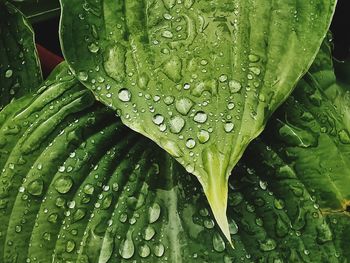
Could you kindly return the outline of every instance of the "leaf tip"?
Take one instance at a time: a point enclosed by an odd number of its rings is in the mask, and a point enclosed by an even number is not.
[[[214,216],[216,221],[224,235],[229,242],[232,248],[234,248],[231,238],[230,234],[229,225],[226,213],[227,209],[228,191],[228,182],[226,174],[227,174],[228,161],[223,154],[220,153],[215,145],[213,145],[204,151],[203,158],[204,168],[208,176],[207,184],[204,188],[205,193]]]

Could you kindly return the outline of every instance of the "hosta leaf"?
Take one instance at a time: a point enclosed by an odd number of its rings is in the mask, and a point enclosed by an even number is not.
[[[324,212],[345,211],[350,202],[350,103],[350,89],[343,84],[338,82],[333,70],[323,66],[325,60],[331,62],[330,52],[320,52],[312,68],[313,74],[309,73],[300,81],[299,86],[283,106],[276,119],[271,122],[264,134],[270,145],[276,148],[289,164],[294,166],[300,175],[305,175],[299,179],[309,188],[314,190],[314,195],[319,200],[319,204]]]
[[[34,41],[34,36],[33,31],[27,20],[24,18],[23,14],[9,3],[0,3],[0,108],[1,108],[10,102],[12,98],[18,98],[33,90],[42,82],[42,78],[40,66]]]
[[[8,108],[15,104],[18,109],[12,117],[9,113],[4,118],[0,138],[8,131],[5,127],[19,127],[17,133],[5,134],[12,147],[2,146],[8,155],[0,154],[0,160],[7,163],[1,165],[0,184],[1,193],[0,220],[0,234],[1,262],[102,262],[227,262],[345,262],[350,259],[347,251],[349,224],[346,215],[333,214],[326,217],[320,209],[313,187],[309,187],[307,175],[308,171],[302,172],[294,168],[277,146],[268,144],[268,139],[258,140],[249,147],[243,159],[235,169],[236,176],[229,178],[228,218],[230,225],[230,234],[235,243],[235,251],[226,242],[214,220],[200,184],[171,157],[148,140],[127,129],[114,115],[99,104],[93,102],[92,95],[78,84],[67,70],[66,64],[62,64],[36,94],[10,104],[3,111],[13,112]],[[324,190],[335,191],[331,186],[315,180],[314,185],[323,184]],[[288,112],[299,111],[298,106],[288,103]],[[303,99],[300,103],[307,111],[310,105]],[[308,89],[304,82],[297,90]],[[333,164],[325,156],[325,165]],[[349,174],[345,173],[343,181],[349,180]],[[284,142],[279,139],[279,146],[283,148]],[[311,176],[322,176],[312,172]],[[324,108],[327,114],[330,108]]]
[[[291,92],[296,82],[308,69],[327,31],[335,6],[335,0],[310,1],[248,1],[242,0],[226,1],[124,1],[62,0],[61,38],[65,56],[75,73],[83,83],[93,91],[97,99],[116,110],[125,124],[134,130],[150,138],[171,154],[191,173],[197,176],[204,190],[218,223],[228,239],[229,227],[226,216],[228,177],[249,142],[262,131],[267,119]]]
[[[60,11],[60,5],[59,0],[11,0],[11,1],[15,6],[21,10],[30,21],[35,23],[39,22],[55,17],[59,17]]]

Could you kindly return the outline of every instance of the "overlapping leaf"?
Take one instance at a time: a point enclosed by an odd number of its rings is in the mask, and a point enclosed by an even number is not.
[[[197,176],[210,203],[216,219],[224,233],[229,239],[229,228],[226,217],[228,177],[249,142],[261,132],[268,117],[288,96],[299,78],[307,71],[327,31],[335,6],[335,0],[309,1],[202,1],[198,0],[172,1],[82,1],[62,0],[61,37],[65,56],[75,73],[83,83],[93,91],[97,99],[116,110],[125,124],[134,130],[150,138],[173,156],[191,173]]]
[[[318,125],[319,115],[313,114],[313,105],[305,94],[319,90],[322,97],[321,113],[337,120],[337,129],[343,127],[339,113],[319,87],[302,81],[291,100],[279,111],[276,121],[272,121],[263,137],[252,144],[235,170],[236,176],[229,179],[228,213],[230,232],[236,248],[232,250],[214,221],[201,186],[194,177],[187,173],[175,160],[151,142],[124,127],[112,112],[93,100],[93,95],[79,85],[63,63],[35,95],[30,95],[7,106],[2,112],[8,112],[1,123],[0,138],[7,138],[7,143],[1,145],[0,204],[0,262],[130,262],[302,262],[345,262],[350,259],[347,250],[349,231],[349,216],[345,211],[326,214],[329,204],[340,204],[345,192],[340,196],[336,194],[340,185],[323,171],[331,171],[334,179],[341,173],[334,169],[334,155],[323,155],[338,149],[339,155],[346,153],[350,147],[347,143],[338,148],[336,143],[341,144],[339,137],[328,128],[316,143],[309,144],[312,137],[304,135],[322,128]],[[314,157],[307,166],[302,166],[306,150]],[[345,186],[350,180],[350,174],[344,169],[342,181]],[[323,168],[319,174],[308,168]],[[294,129],[295,133],[284,133],[288,124],[288,130]],[[346,162],[338,162],[339,166],[346,168]],[[278,131],[278,136],[271,136],[271,131]],[[308,116],[309,123],[303,122],[304,116]],[[322,167],[318,162],[317,157],[322,158]],[[335,193],[335,198],[323,193]]]
[[[10,0],[15,6],[21,10],[30,21],[34,23],[43,21],[51,18],[58,17],[59,17],[60,11],[60,5],[59,0]]]
[[[39,85],[42,81],[42,76],[36,49],[35,47],[33,30],[27,21],[20,12],[9,3],[0,3],[0,96],[0,108],[10,102],[12,98],[18,98],[31,91]]]

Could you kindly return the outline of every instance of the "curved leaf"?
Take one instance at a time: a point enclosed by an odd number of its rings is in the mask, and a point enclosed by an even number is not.
[[[12,3],[24,13],[27,18],[28,19],[33,23],[35,23],[47,20],[55,17],[59,17],[60,11],[60,4],[58,0],[11,0]]]
[[[317,191],[338,193],[332,184],[324,181],[323,174],[297,168],[298,156],[305,155],[303,147],[293,146],[295,163],[281,150],[288,146],[288,140],[269,141],[269,127],[264,135],[264,140],[256,140],[248,149],[243,159],[235,169],[236,176],[229,178],[228,217],[231,237],[235,243],[235,251],[226,242],[214,220],[200,184],[171,157],[148,140],[127,129],[112,113],[93,101],[92,95],[81,87],[67,70],[67,66],[62,64],[36,94],[10,104],[2,112],[8,112],[2,120],[1,139],[6,134],[7,143],[0,148],[8,153],[1,154],[0,195],[0,240],[1,262],[113,262],[290,262],[345,262],[350,259],[348,253],[349,221],[348,213],[325,215],[324,207],[328,198],[334,204],[330,195],[317,196]],[[303,81],[294,94],[302,94],[298,103],[288,102],[278,113],[284,117],[286,111],[297,114],[302,106],[307,114],[315,108],[303,95],[311,88]],[[305,148],[323,159],[323,169],[334,168],[333,155],[323,155],[334,136],[327,132],[324,136],[330,139],[319,140],[318,147],[312,146]],[[326,107],[327,99],[321,92],[323,113],[336,116],[340,113],[333,106]],[[268,124],[272,127],[281,123],[281,118]],[[350,180],[349,172],[343,174],[343,182]],[[344,153],[350,146],[345,144],[340,150]],[[5,127],[17,127],[17,133],[6,133],[15,130]],[[317,127],[314,121],[310,121],[310,128]],[[9,110],[16,105],[18,110]],[[311,167],[319,163],[309,163]]]
[[[24,17],[22,13],[9,3],[0,3],[0,86],[0,108],[1,108],[10,102],[12,98],[19,98],[38,87],[42,80],[42,75],[35,45],[34,38],[34,34],[32,29],[28,22]]]
[[[190,1],[78,1],[62,0],[61,38],[65,56],[75,73],[83,83],[93,91],[97,99],[116,110],[125,124],[134,130],[150,138],[173,156],[191,173],[197,176],[205,192],[218,223],[229,240],[229,228],[226,216],[228,177],[249,142],[261,132],[268,117],[289,95],[298,79],[308,70],[327,31],[335,6],[335,0],[307,1]]]

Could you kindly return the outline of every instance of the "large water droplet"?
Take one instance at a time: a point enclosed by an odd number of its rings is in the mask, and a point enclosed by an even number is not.
[[[62,176],[64,177],[61,177],[55,181],[55,188],[59,193],[64,194],[68,192],[71,188],[73,184],[73,182],[72,178],[67,176]]]
[[[260,57],[254,54],[249,54],[249,56],[248,57],[250,62],[254,63],[259,61],[260,59]]]
[[[78,74],[78,79],[82,81],[87,81],[88,79],[88,75],[86,71],[80,71]]]
[[[143,238],[147,241],[151,240],[154,237],[155,233],[155,229],[151,226],[147,226],[144,230],[143,234]]]
[[[66,247],[66,252],[70,253],[75,249],[75,245],[76,245],[74,241],[73,240],[69,240],[68,242],[67,240]]]
[[[206,113],[202,111],[198,111],[195,115],[194,117],[194,121],[198,123],[205,123],[207,120],[207,115]]]
[[[158,203],[154,203],[149,209],[149,222],[152,223],[156,222],[160,216],[161,209]]]
[[[6,70],[5,75],[6,78],[11,78],[13,74],[13,71],[11,69],[7,69],[9,70]]]
[[[208,131],[204,130],[200,130],[197,134],[198,141],[201,143],[205,143],[210,139],[210,135]]]
[[[144,90],[147,89],[148,84],[150,79],[149,80],[149,76],[145,73],[141,73],[139,77],[138,78],[138,87]]]
[[[224,126],[224,128],[227,133],[232,132],[234,128],[234,124],[231,122],[226,122]]]
[[[260,249],[265,252],[274,250],[275,249],[277,245],[275,240],[269,238],[264,241],[260,243]]]
[[[193,106],[194,103],[188,98],[184,97],[177,100],[176,101],[175,106],[177,111],[183,115],[187,115],[189,111],[190,111]]]
[[[343,129],[344,130],[340,130],[338,134],[340,142],[344,144],[350,144],[350,138],[349,134],[347,130]]]
[[[97,44],[93,42],[89,44],[88,47],[89,51],[92,53],[96,53],[98,52],[100,48],[99,48],[98,44]]]
[[[171,80],[176,83],[180,82],[182,78],[181,72],[182,68],[182,62],[180,58],[176,56],[175,56],[167,60],[163,65],[163,71],[166,76]]]
[[[35,180],[28,185],[28,189],[27,189],[29,193],[30,194],[34,196],[40,196],[43,192],[43,190],[44,184],[42,179],[38,179],[36,180]]]
[[[165,248],[163,244],[161,243],[159,243],[155,245],[154,248],[153,253],[154,251],[154,255],[158,257],[162,257],[165,251]]]
[[[91,184],[86,184],[83,188],[83,192],[88,195],[92,195],[94,191],[94,186]]]
[[[84,218],[86,213],[85,210],[85,209],[78,208],[74,213],[73,216],[73,221],[75,222],[79,221]]]
[[[230,92],[232,93],[236,93],[240,91],[242,87],[241,83],[235,80],[231,80],[230,82],[229,80],[229,84]]]
[[[121,101],[125,102],[129,102],[131,99],[131,92],[127,89],[123,88],[125,89],[121,89],[118,93],[118,97]]]
[[[173,33],[167,30],[165,30],[162,34],[163,37],[166,38],[172,38],[173,37]]]
[[[219,233],[215,232],[213,236],[212,243],[213,241],[213,247],[215,251],[219,252],[223,252],[225,249],[226,248],[225,243],[224,241]]]
[[[234,220],[232,218],[229,222],[229,226],[230,234],[233,235],[238,233],[238,226]]]
[[[224,74],[220,76],[219,79],[220,82],[224,82],[227,81],[228,78],[227,75]]]
[[[185,125],[185,121],[182,117],[178,116],[176,116],[170,119],[170,131],[176,134],[180,133],[183,128]]]
[[[157,114],[153,116],[153,119],[152,119],[155,124],[158,125],[162,124],[164,122],[164,118],[161,114]]]
[[[141,245],[139,248],[139,251],[138,252],[140,256],[140,257],[145,258],[149,256],[151,251],[150,252],[150,248],[147,244],[143,244],[145,245]]]
[[[195,147],[196,143],[194,139],[191,138],[187,140],[186,143],[186,147],[190,149],[193,149]]]
[[[125,259],[131,259],[134,254],[135,249],[134,244],[132,238],[132,232],[128,232],[127,234],[127,238],[121,242],[119,250],[120,255]]]
[[[170,105],[174,102],[175,98],[172,96],[168,96],[164,98],[164,102],[166,105]]]

